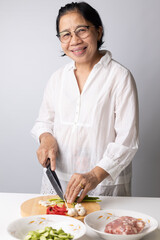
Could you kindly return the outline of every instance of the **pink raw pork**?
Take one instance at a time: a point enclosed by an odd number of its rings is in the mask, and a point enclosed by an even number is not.
[[[106,233],[122,235],[136,234],[141,232],[144,229],[145,223],[144,221],[131,217],[127,216],[122,216],[115,220],[114,220],[106,225],[105,230]]]

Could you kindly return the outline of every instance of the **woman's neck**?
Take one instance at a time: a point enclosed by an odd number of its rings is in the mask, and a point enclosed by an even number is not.
[[[96,56],[92,62],[83,63],[79,64],[81,63],[76,63],[76,69],[74,71],[77,82],[79,89],[80,93],[81,93],[86,82],[90,73],[92,70],[95,64],[99,62],[99,61],[103,55],[98,52],[97,56]]]
[[[97,64],[103,55],[98,51],[96,54],[96,55],[92,61],[85,62],[81,63],[76,62],[75,65],[76,66],[76,70],[82,72],[82,71],[89,72],[91,71],[95,64]]]

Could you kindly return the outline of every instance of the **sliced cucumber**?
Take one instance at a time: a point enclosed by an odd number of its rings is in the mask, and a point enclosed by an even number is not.
[[[54,229],[51,227],[45,227],[45,229],[39,229],[35,231],[29,231],[27,235],[25,236],[24,240],[69,240],[73,239],[73,236],[71,234],[67,233],[64,232],[62,228],[61,228],[58,230]]]

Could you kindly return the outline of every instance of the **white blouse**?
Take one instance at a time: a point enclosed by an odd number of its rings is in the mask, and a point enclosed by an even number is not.
[[[58,142],[59,152],[56,163],[56,170],[58,175],[61,180],[68,181],[73,173],[84,173],[92,169],[96,166],[101,167],[109,173],[108,177],[99,184],[102,185],[109,185],[126,184],[131,181],[131,162],[138,148],[138,104],[136,86],[134,79],[129,70],[125,68],[113,59],[109,50],[101,53],[105,54],[95,66],[90,73],[81,93],[80,93],[74,72],[75,66],[74,62],[69,63],[54,73],[48,83],[45,90],[43,100],[38,117],[32,131],[32,135],[38,140],[40,135],[45,132],[52,133]]]

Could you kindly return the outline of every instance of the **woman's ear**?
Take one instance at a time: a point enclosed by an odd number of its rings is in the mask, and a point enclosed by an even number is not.
[[[102,26],[99,26],[98,30],[97,28],[98,36],[98,42],[101,38],[103,33],[103,29]]]

